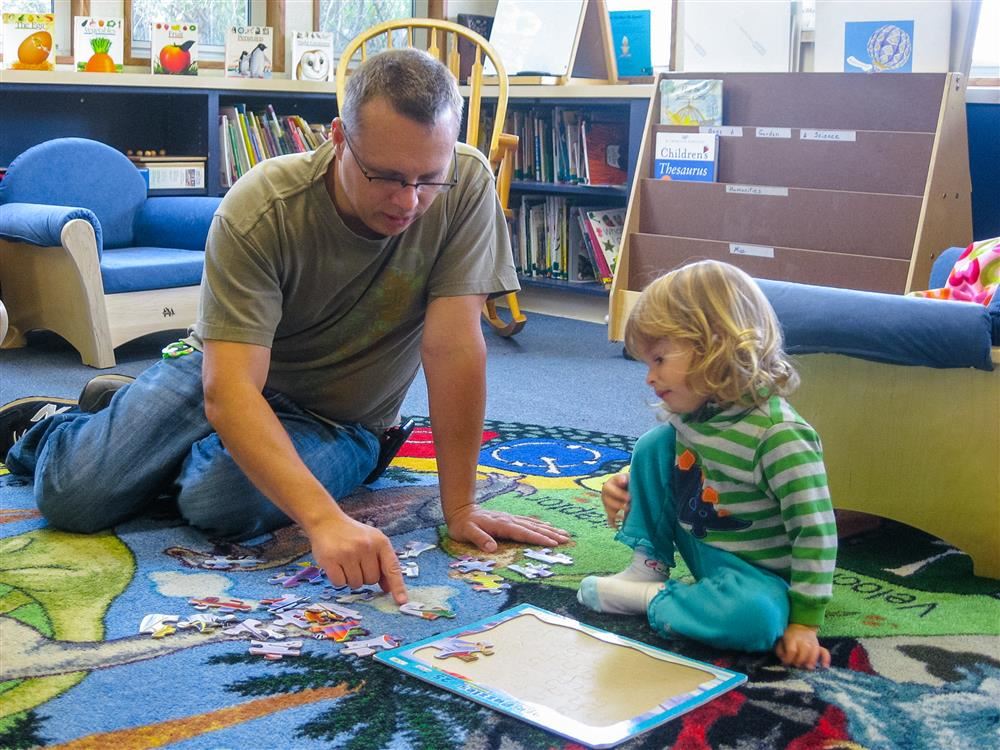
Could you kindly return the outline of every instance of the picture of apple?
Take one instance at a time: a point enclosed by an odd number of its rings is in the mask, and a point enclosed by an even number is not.
[[[195,40],[188,40],[179,45],[173,44],[169,44],[163,47],[159,54],[159,61],[161,66],[166,73],[173,74],[186,74],[191,64],[191,55],[189,51],[191,47],[195,44]]]

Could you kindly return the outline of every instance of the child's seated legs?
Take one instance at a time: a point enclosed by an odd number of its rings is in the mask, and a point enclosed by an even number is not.
[[[578,600],[590,608],[608,613],[637,614],[645,612],[648,601],[659,589],[659,584],[668,577],[674,554],[673,534],[676,518],[670,486],[670,480],[674,459],[675,432],[673,426],[663,425],[648,432],[637,441],[634,451],[629,482],[629,511],[616,538],[634,549],[633,559],[627,568],[615,575],[603,577],[591,576],[581,582]]]

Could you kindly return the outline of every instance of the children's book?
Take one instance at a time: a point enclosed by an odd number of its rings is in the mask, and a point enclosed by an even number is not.
[[[19,70],[54,71],[56,52],[54,43],[55,25],[55,13],[2,13],[3,34],[4,68]]]
[[[618,208],[592,209],[582,211],[583,228],[587,233],[602,281],[609,284],[614,277],[624,228],[626,209],[618,206]]]
[[[334,45],[332,32],[312,31],[294,31],[292,41],[292,80],[325,81],[333,81],[335,77]]]
[[[660,83],[660,124],[681,125],[714,125],[718,126],[723,124],[723,81],[719,79],[662,79]]]
[[[232,26],[227,29],[225,45],[225,76],[240,78],[272,78],[272,44],[273,28],[264,26]]]
[[[587,173],[590,185],[625,185],[628,180],[627,168],[628,150],[628,126],[626,120],[616,114],[599,112],[595,109],[583,127],[584,149],[586,153]]]
[[[122,18],[83,17],[77,15],[74,19],[73,47],[75,67],[78,72],[94,72],[121,73],[123,64],[124,34],[124,22]]]
[[[672,132],[656,132],[653,177],[659,179],[714,182],[717,178],[718,152],[718,135],[714,133]]]
[[[651,10],[623,10],[609,12],[611,32],[617,65],[617,73],[619,77],[643,77],[652,76],[653,70],[651,55]]]
[[[179,21],[175,22],[151,22],[151,68],[154,75],[198,75],[199,30],[197,24]]]
[[[521,605],[418,642],[375,654],[375,660],[493,709],[592,748],[610,748],[673,719],[746,682],[745,675],[657,648],[528,604]]]

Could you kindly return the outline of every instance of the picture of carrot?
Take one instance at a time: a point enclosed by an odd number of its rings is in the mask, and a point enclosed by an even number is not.
[[[103,72],[114,73],[117,69],[114,61],[109,52],[112,44],[111,40],[105,37],[96,37],[89,40],[94,53],[87,62],[84,68],[84,72]]]

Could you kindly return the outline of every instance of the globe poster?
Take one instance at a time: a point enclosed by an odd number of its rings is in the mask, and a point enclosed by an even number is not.
[[[845,23],[844,54],[844,72],[863,72],[868,73],[891,72],[913,72],[914,20],[892,20],[890,21],[849,21]]]

